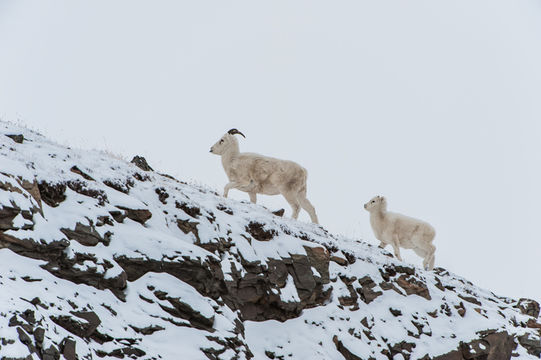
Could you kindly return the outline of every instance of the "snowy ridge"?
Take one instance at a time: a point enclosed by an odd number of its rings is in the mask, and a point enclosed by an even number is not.
[[[538,358],[541,351],[539,305],[531,300],[502,298],[442,269],[428,272],[396,260],[387,252],[360,241],[331,235],[322,227],[275,216],[262,206],[225,199],[207,188],[187,184],[97,151],[82,151],[63,147],[29,130],[0,122],[0,299],[3,305],[0,315],[0,359],[97,359],[106,358],[163,359],[335,359],[471,359]]]

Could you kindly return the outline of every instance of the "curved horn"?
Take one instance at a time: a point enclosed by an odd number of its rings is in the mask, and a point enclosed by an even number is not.
[[[228,133],[229,134],[233,135],[238,134],[244,137],[245,138],[246,138],[244,134],[236,129],[236,128],[229,130]]]

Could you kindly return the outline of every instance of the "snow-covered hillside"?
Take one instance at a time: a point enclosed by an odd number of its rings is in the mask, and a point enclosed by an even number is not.
[[[483,359],[538,358],[541,352],[539,306],[533,300],[501,298],[441,268],[429,273],[394,259],[389,253],[357,240],[335,236],[319,226],[279,217],[261,206],[225,199],[207,187],[194,186],[97,151],[83,151],[62,147],[31,131],[0,122],[0,354],[0,359],[248,359]]]

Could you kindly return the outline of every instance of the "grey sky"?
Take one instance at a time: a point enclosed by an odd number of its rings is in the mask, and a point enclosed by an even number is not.
[[[331,231],[375,242],[362,204],[375,195],[387,195],[390,209],[429,221],[436,227],[436,263],[502,295],[541,298],[539,282],[541,177],[541,4],[538,0],[290,1],[50,1],[0,0],[0,115],[4,120],[21,121],[62,143],[76,147],[105,149],[128,157],[143,154],[156,169],[220,189],[227,183],[219,158],[208,153],[210,147],[228,128],[237,127],[248,136],[240,141],[242,150],[295,160],[309,170],[309,198],[315,206],[322,224]],[[281,197],[262,197],[260,202],[273,208],[289,207]],[[410,251],[405,258],[419,265],[421,261]],[[233,190],[232,197],[247,200],[247,195]]]

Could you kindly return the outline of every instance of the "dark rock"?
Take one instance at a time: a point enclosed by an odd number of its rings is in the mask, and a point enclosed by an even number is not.
[[[106,193],[103,190],[90,188],[86,182],[77,180],[72,181],[68,181],[67,186],[73,191],[79,194],[93,198],[97,200],[100,206],[105,205],[108,201]]]
[[[431,300],[431,297],[427,287],[423,282],[416,280],[413,276],[408,277],[407,275],[401,275],[397,280],[397,284],[406,291],[407,295],[411,295],[414,294],[422,297],[428,300]]]
[[[358,280],[358,281],[362,288],[357,288],[356,290],[359,294],[364,302],[368,304],[378,297],[384,293],[380,291],[375,291],[371,290],[377,285],[368,275]]]
[[[44,340],[45,336],[45,331],[43,328],[39,327],[34,330],[34,338],[37,344],[42,344]]]
[[[8,134],[4,135],[10,138],[15,142],[19,144],[22,144],[24,140],[25,140],[23,135],[21,134]]]
[[[155,191],[158,196],[160,202],[164,203],[162,204],[167,204],[167,203],[166,199],[170,196],[169,195],[163,187],[161,188],[156,188]]]
[[[280,210],[273,211],[272,214],[279,217],[283,217],[284,213],[285,213],[285,209],[278,209]]]
[[[175,207],[182,210],[183,211],[188,215],[193,218],[197,218],[202,215],[201,214],[200,208],[193,206],[188,205],[187,203],[175,201]]]
[[[325,248],[321,247],[310,247],[304,246],[310,263],[319,273],[321,275],[321,279],[323,283],[329,283],[329,268],[330,254]]]
[[[150,335],[154,333],[155,332],[165,330],[163,327],[155,325],[151,325],[143,328],[140,328],[133,326],[130,327],[135,330],[137,332],[144,335]]]
[[[330,256],[330,261],[332,261],[336,263],[341,266],[347,266],[348,264],[348,263],[347,259],[334,255],[332,256]]]
[[[217,209],[224,212],[229,215],[234,215],[233,211],[229,208],[222,204],[218,204],[217,207]]]
[[[76,342],[72,339],[68,338],[64,338],[61,344],[61,348],[62,354],[65,358],[67,360],[75,360],[77,359],[76,348]]]
[[[458,297],[466,301],[474,304],[480,306],[482,305],[480,301],[479,302],[476,298],[469,296],[465,296],[461,294],[458,294]]]
[[[127,213],[126,211],[122,211],[112,210],[114,211],[110,211],[109,213],[117,223],[123,223],[124,219],[127,217]]]
[[[261,241],[269,241],[277,235],[277,233],[274,229],[270,229],[266,230],[265,225],[257,222],[251,221],[245,229],[254,239]]]
[[[518,339],[519,343],[527,350],[529,354],[539,357],[541,357],[541,341],[538,337],[537,339],[532,338],[531,339],[529,334],[524,334],[526,335],[519,336]]]
[[[149,210],[145,209],[130,209],[125,207],[119,206],[117,206],[118,208],[126,211],[126,216],[130,219],[144,225],[146,221],[150,219],[152,217],[152,213]]]
[[[434,357],[433,360],[510,360],[512,357],[512,353],[517,345],[514,340],[514,337],[505,332],[491,333],[481,339],[473,340],[468,343],[461,343],[458,349],[450,352],[446,354]]]
[[[179,299],[170,297],[164,297],[173,307],[172,308],[159,305],[163,310],[176,317],[189,321],[191,326],[197,329],[213,332],[214,315],[210,318],[206,318],[200,313],[194,310],[190,305],[183,302]]]
[[[196,243],[200,245],[201,241],[199,237],[197,226],[200,223],[187,220],[177,219],[177,224],[178,228],[186,234],[191,233],[196,237]]]
[[[74,230],[64,228],[60,229],[70,240],[75,240],[81,244],[85,246],[95,246],[100,243],[108,244],[110,239],[105,239],[101,237],[99,233],[95,230],[94,226],[90,225],[91,226],[80,224],[82,223],[77,222]]]
[[[223,275],[220,265],[205,261],[198,261],[186,258],[181,262],[175,262],[159,261],[140,258],[129,258],[122,256],[115,257],[115,261],[123,268],[129,281],[134,281],[149,272],[163,273],[167,273],[190,285],[203,295],[216,299],[227,292],[225,284],[223,280]]]
[[[21,213],[21,209],[9,206],[4,205],[0,210],[0,231],[12,230],[16,230],[19,228],[14,227],[13,224],[13,219],[18,215]]]
[[[130,188],[134,186],[134,181],[130,179],[127,179],[125,183],[117,179],[108,179],[103,181],[104,184],[109,187],[125,194],[129,194],[129,192]]]
[[[59,360],[60,358],[60,352],[53,344],[46,349],[42,351],[42,354],[43,360]]]
[[[336,335],[333,337],[333,341],[335,345],[337,350],[341,353],[345,360],[362,360],[362,359],[354,354],[346,348]]]
[[[539,303],[533,300],[524,298],[520,298],[516,306],[521,312],[523,314],[531,316],[537,319],[539,316],[540,311],[540,307]]]
[[[145,171],[153,171],[153,170],[149,165],[144,157],[140,156],[134,156],[134,158],[130,161],[142,170]]]
[[[389,308],[389,310],[393,316],[398,317],[398,316],[402,316],[402,312],[399,310],[391,308]]]
[[[69,170],[72,172],[81,176],[85,179],[91,181],[95,181],[91,176],[85,173],[76,166],[74,166]]]
[[[81,319],[85,320],[85,323],[73,318],[73,317],[65,315],[59,316],[52,316],[51,319],[55,323],[71,333],[77,336],[85,338],[89,338],[94,332],[101,322],[98,316],[93,312],[71,312],[71,314]]]
[[[38,187],[41,199],[48,205],[52,207],[56,207],[62,202],[66,199],[65,193],[66,189],[66,183],[48,183],[44,181],[38,182]]]

